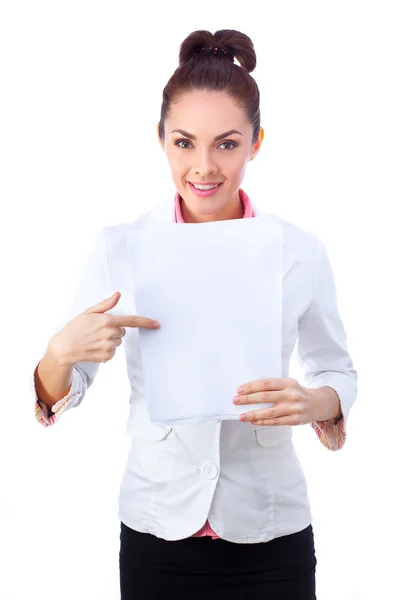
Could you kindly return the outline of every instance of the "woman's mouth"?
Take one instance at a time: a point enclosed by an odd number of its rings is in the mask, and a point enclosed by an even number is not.
[[[204,184],[188,182],[191,189],[196,196],[201,197],[209,197],[215,194],[218,190],[221,187],[222,183],[214,183]]]

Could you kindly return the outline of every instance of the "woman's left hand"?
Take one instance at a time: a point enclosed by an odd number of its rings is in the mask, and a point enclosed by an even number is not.
[[[265,426],[298,425],[314,422],[316,404],[314,390],[302,386],[294,378],[272,378],[254,381],[243,385],[238,388],[238,395],[232,401],[237,405],[264,403],[276,403],[273,407],[254,410],[240,415],[240,421],[248,421],[255,425]],[[239,392],[242,387],[243,392]]]

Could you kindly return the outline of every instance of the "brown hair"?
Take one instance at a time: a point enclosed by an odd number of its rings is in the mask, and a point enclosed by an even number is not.
[[[256,67],[256,55],[252,41],[248,36],[238,31],[225,29],[217,31],[213,34],[205,30],[196,31],[187,36],[180,46],[179,65],[169,80],[163,91],[163,98],[159,128],[159,135],[162,140],[165,135],[164,124],[171,104],[182,94],[196,90],[219,91],[224,91],[243,107],[253,128],[253,144],[257,141],[260,130],[260,96],[258,87],[253,77],[249,74]],[[211,52],[207,49],[222,46],[225,50],[225,54]],[[233,62],[234,58],[239,62],[240,66]]]

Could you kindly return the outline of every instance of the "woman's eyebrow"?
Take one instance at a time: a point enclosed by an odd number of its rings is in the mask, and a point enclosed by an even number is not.
[[[240,135],[244,135],[239,131],[234,129],[232,129],[220,134],[214,138],[214,141],[217,141],[235,133]],[[194,135],[187,132],[181,129],[175,129],[170,132],[172,133],[176,132],[181,134],[186,137],[193,140],[196,140],[196,137]]]

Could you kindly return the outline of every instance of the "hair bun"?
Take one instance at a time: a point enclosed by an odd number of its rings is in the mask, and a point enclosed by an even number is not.
[[[252,41],[248,36],[241,32],[234,30],[217,30],[214,34],[205,30],[200,30],[193,32],[185,38],[181,45],[179,55],[179,67],[183,67],[187,63],[195,58],[202,58],[212,56],[216,56],[224,58],[229,58],[232,62],[236,58],[241,67],[249,73],[255,69],[256,63],[256,55]]]

